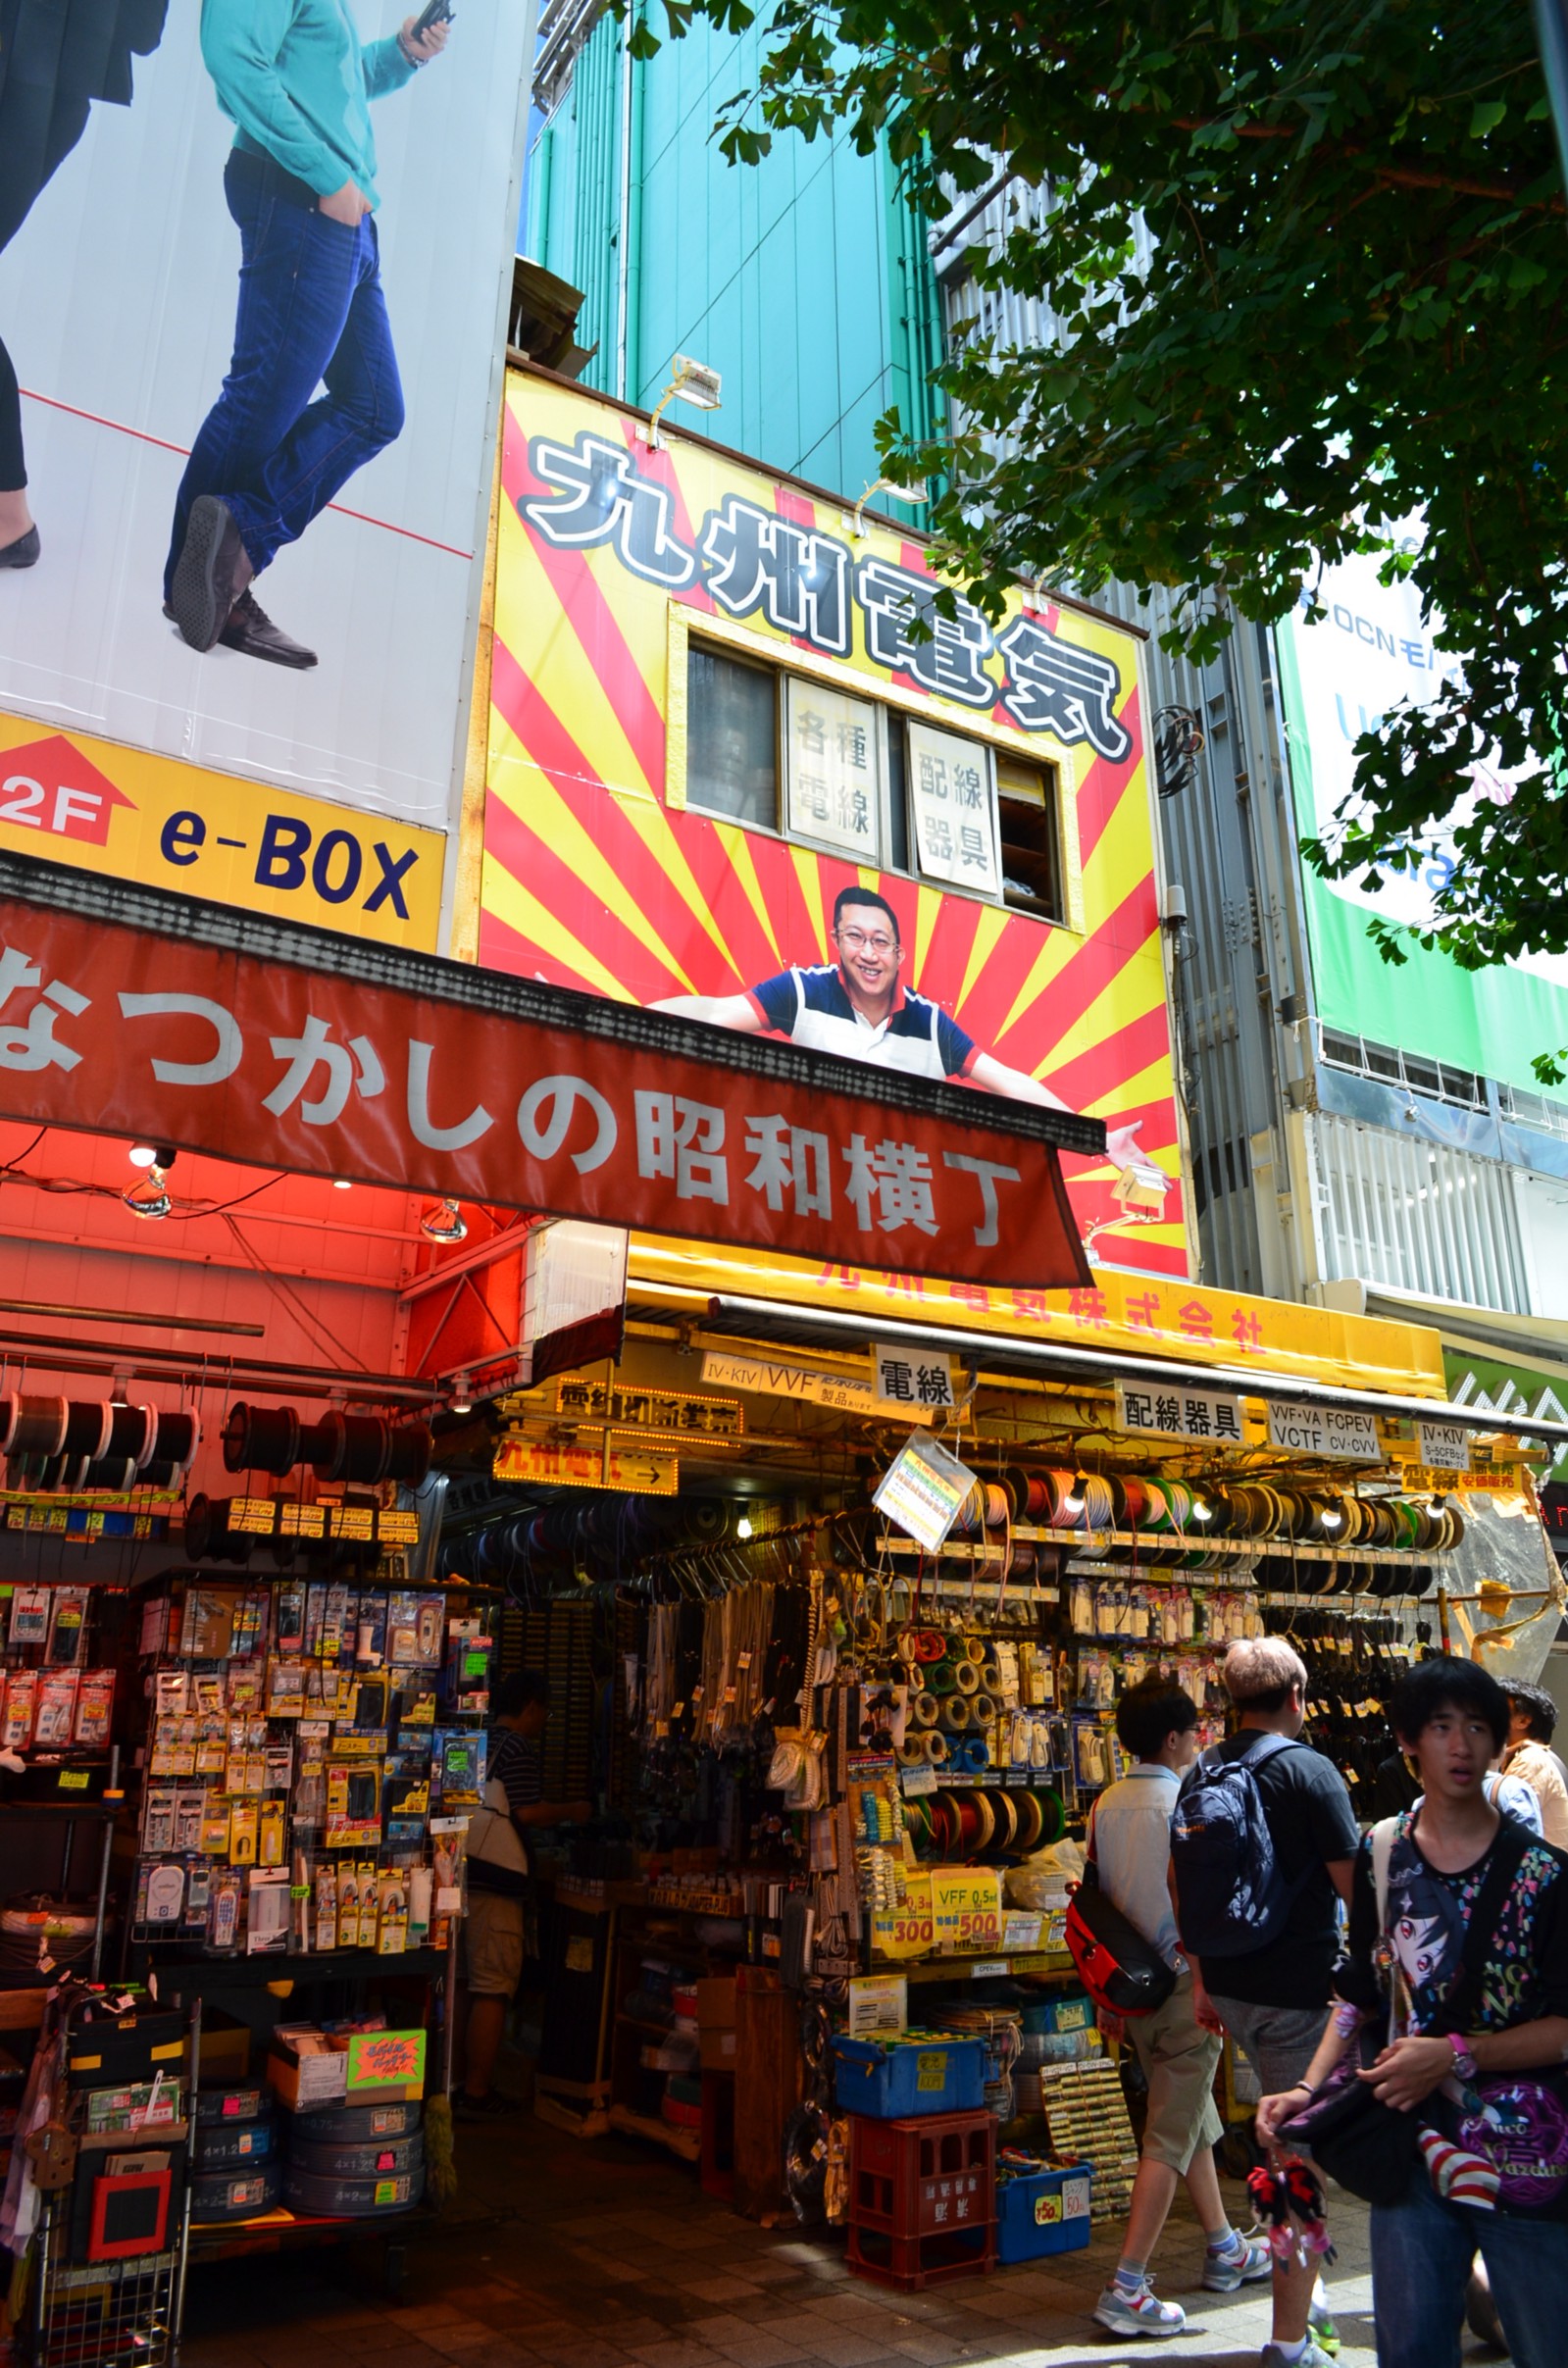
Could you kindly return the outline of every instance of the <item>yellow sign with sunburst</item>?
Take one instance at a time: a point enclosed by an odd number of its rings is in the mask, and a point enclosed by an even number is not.
[[[839,1049],[1008,1093],[1045,1088],[1068,1106],[1137,1132],[1137,1151],[1171,1180],[1157,1214],[1119,1203],[1110,1160],[1063,1159],[1075,1212],[1102,1258],[1180,1278],[1189,1269],[1136,635],[1080,606],[1015,597],[994,626],[963,601],[937,603],[924,544],[684,433],[650,440],[637,416],[591,392],[514,369],[504,407],[479,960],[624,1001],[696,1006],[694,1015]],[[780,776],[787,781],[793,702],[838,740],[807,786],[806,828],[792,787],[770,822],[717,811],[710,778],[690,779],[692,656],[708,652],[774,680]],[[1049,785],[1056,918],[1020,908],[1004,831],[988,836],[973,784],[1021,778]],[[834,929],[835,900],[855,884],[884,902],[900,968],[885,1025],[866,1029]],[[857,802],[853,715],[898,723],[907,777]]]

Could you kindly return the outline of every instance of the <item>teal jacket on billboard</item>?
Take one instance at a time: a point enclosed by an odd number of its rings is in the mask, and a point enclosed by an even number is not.
[[[363,47],[346,0],[203,0],[201,27],[202,52],[224,112],[238,126],[237,147],[269,157],[324,197],[352,180],[376,208],[376,152],[368,102],[405,84],[414,74],[394,35]]]

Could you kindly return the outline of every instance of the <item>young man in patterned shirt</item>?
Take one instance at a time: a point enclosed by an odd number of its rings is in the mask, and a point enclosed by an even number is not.
[[[1561,2073],[1568,2046],[1568,1858],[1496,1811],[1485,1780],[1509,1732],[1508,1697],[1489,1673],[1469,1662],[1440,1657],[1409,1670],[1393,1693],[1390,1716],[1402,1748],[1416,1759],[1424,1798],[1391,1823],[1385,1916],[1380,1930],[1371,1835],[1363,1842],[1354,1873],[1347,1952],[1335,1972],[1340,2006],[1300,2086],[1263,2100],[1258,2135],[1266,2144],[1356,2040],[1363,2024],[1387,2020],[1391,1983],[1399,2006],[1395,2036],[1361,2076],[1385,2104],[1416,2116],[1420,2141],[1405,2198],[1371,2212],[1378,2368],[1457,2368],[1467,2282],[1479,2247],[1516,2368],[1556,2368],[1568,2324],[1568,2107]],[[1448,2035],[1443,2009],[1459,1977],[1472,1920],[1485,1895],[1491,1934],[1460,2030]]]

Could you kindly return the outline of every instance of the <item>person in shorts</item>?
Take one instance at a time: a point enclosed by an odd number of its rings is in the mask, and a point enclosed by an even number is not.
[[[1184,2181],[1206,2240],[1202,2286],[1224,2293],[1271,2274],[1269,2247],[1232,2230],[1221,2196],[1212,2150],[1223,2132],[1212,2094],[1220,2039],[1199,2021],[1192,1974],[1181,1954],[1170,1886],[1170,1825],[1183,1774],[1196,1756],[1198,1711],[1189,1694],[1169,1679],[1156,1673],[1123,1695],[1117,1710],[1117,1734],[1136,1766],[1101,1795],[1089,1821],[1088,1845],[1103,1891],[1178,1975],[1174,1991],[1152,2014],[1099,2019],[1137,2052],[1147,2087],[1147,2114],[1119,2267],[1092,2314],[1099,2325],[1122,2336],[1154,2337],[1179,2335],[1187,2324],[1182,2307],[1154,2296],[1147,2269],[1180,2181]]]
[[[1296,1651],[1281,1637],[1260,1637],[1232,1645],[1221,1673],[1237,1716],[1237,1732],[1217,1751],[1223,1760],[1240,1759],[1262,1736],[1282,1736],[1295,1745],[1263,1761],[1254,1777],[1281,1876],[1293,1894],[1283,1927],[1269,1943],[1246,1954],[1213,1956],[1194,1969],[1217,2022],[1251,2064],[1265,2096],[1298,2086],[1322,2039],[1330,2017],[1334,1967],[1340,1953],[1339,1899],[1348,1902],[1360,1833],[1344,1781],[1330,1761],[1298,1740],[1306,1716],[1307,1671]],[[1274,2261],[1273,2337],[1262,2352],[1262,2368],[1327,2368],[1339,2343],[1322,2288],[1294,2257]]]
[[[463,1932],[468,1998],[464,2085],[453,2100],[456,2111],[481,2117],[515,2110],[513,2102],[494,2090],[492,2080],[507,2010],[521,1978],[534,1907],[532,1835],[537,1828],[589,1819],[593,1806],[587,1799],[555,1804],[542,1796],[542,1736],[551,1710],[548,1682],[540,1672],[524,1670],[503,1679],[494,1693],[485,1788],[500,1787],[519,1844],[495,1857],[469,1854],[467,1861],[468,1906]]]

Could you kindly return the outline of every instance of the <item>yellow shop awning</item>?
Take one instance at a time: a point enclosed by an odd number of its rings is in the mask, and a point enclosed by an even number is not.
[[[1101,1268],[1088,1288],[1046,1292],[1001,1289],[844,1266],[828,1266],[663,1237],[632,1234],[628,1275],[628,1310],[667,1318],[677,1310],[738,1336],[845,1348],[907,1338],[974,1354],[993,1373],[1104,1382],[1122,1371],[1191,1385],[1203,1381],[1262,1397],[1367,1406],[1389,1418],[1417,1414],[1490,1432],[1507,1427],[1494,1412],[1448,1403],[1440,1335],[1425,1325],[1235,1294],[1184,1282]],[[1532,1436],[1568,1437],[1568,1425],[1531,1423]]]

